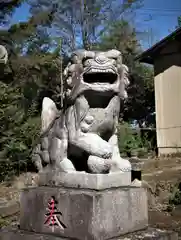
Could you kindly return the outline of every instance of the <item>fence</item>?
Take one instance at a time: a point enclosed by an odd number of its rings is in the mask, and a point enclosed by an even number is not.
[[[125,130],[125,129],[134,131],[141,134],[142,140],[147,133],[147,141],[150,141],[150,149],[155,149],[156,153],[157,154],[158,154],[158,150],[160,155],[180,154],[181,152],[181,127],[180,125],[174,126],[162,127],[158,128],[154,127],[140,127],[142,128],[129,126],[128,127],[123,125],[124,126],[119,126],[120,132]],[[135,146],[132,147],[135,148]],[[130,139],[129,142],[130,144]]]

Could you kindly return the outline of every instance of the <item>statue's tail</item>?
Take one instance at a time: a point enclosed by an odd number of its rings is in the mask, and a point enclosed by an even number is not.
[[[49,162],[49,158],[48,147],[47,145],[43,152],[42,151],[42,142],[46,143],[46,136],[53,125],[58,115],[58,110],[55,103],[50,98],[46,97],[43,100],[42,105],[41,122],[41,126],[40,141],[35,147],[32,152],[32,161],[38,170],[39,171],[41,171],[43,168],[42,162],[50,163]]]
[[[42,105],[41,122],[41,134],[42,134],[48,130],[56,118],[58,114],[58,110],[55,103],[54,102],[54,101],[47,97],[46,96],[43,100]]]
[[[0,63],[6,64],[8,60],[8,53],[5,47],[1,45],[0,46]]]

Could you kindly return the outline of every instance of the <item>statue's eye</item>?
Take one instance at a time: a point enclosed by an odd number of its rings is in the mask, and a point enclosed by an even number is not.
[[[109,60],[112,60],[117,61],[117,57],[108,57]]]

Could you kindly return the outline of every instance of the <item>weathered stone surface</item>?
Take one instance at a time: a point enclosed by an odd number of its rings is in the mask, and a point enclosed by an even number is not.
[[[111,240],[178,240],[178,234],[174,232],[170,231],[166,231],[158,229],[148,228],[148,229],[134,233],[126,235],[122,237],[118,237]],[[7,232],[5,231],[0,233],[0,240],[72,240],[74,239],[58,237],[49,235],[39,234],[32,233],[28,232],[20,231],[9,231]],[[104,239],[100,238],[100,240],[107,240],[109,239]],[[90,239],[85,239],[88,240]]]
[[[158,229],[150,228],[146,229],[146,230],[133,233],[126,235],[128,236],[121,237],[115,240],[147,240],[178,240],[178,233],[170,231]]]
[[[111,187],[129,186],[131,183],[131,177],[130,172],[117,172],[106,174],[90,174],[83,172],[79,172],[65,173],[57,171],[51,171],[51,170],[46,172],[40,173],[39,178],[39,186],[59,186],[76,188],[89,189],[101,190],[102,189],[107,189]]]
[[[102,191],[60,188],[40,187],[38,188],[25,189],[22,193],[21,200],[21,210],[20,225],[21,229],[32,232],[52,234],[58,236],[83,240],[87,239],[92,240],[97,240],[113,238],[130,232],[140,230],[146,228],[148,224],[148,218],[147,195],[145,189],[141,188],[131,187],[113,188]],[[54,197],[57,202],[57,211],[62,212],[58,216],[62,224],[58,227],[54,227],[53,232],[51,227],[45,224],[48,203],[52,197]]]
[[[20,207],[18,202],[12,200],[10,201],[5,200],[7,201],[0,201],[0,216],[3,217],[8,217],[13,215],[19,212],[20,211]]]

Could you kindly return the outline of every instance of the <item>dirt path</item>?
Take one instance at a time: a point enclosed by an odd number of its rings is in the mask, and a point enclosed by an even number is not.
[[[180,208],[179,210],[177,209],[175,210],[171,213],[155,211],[149,211],[149,224],[153,227],[175,231],[179,233],[180,240],[181,238],[181,207],[178,208]]]

